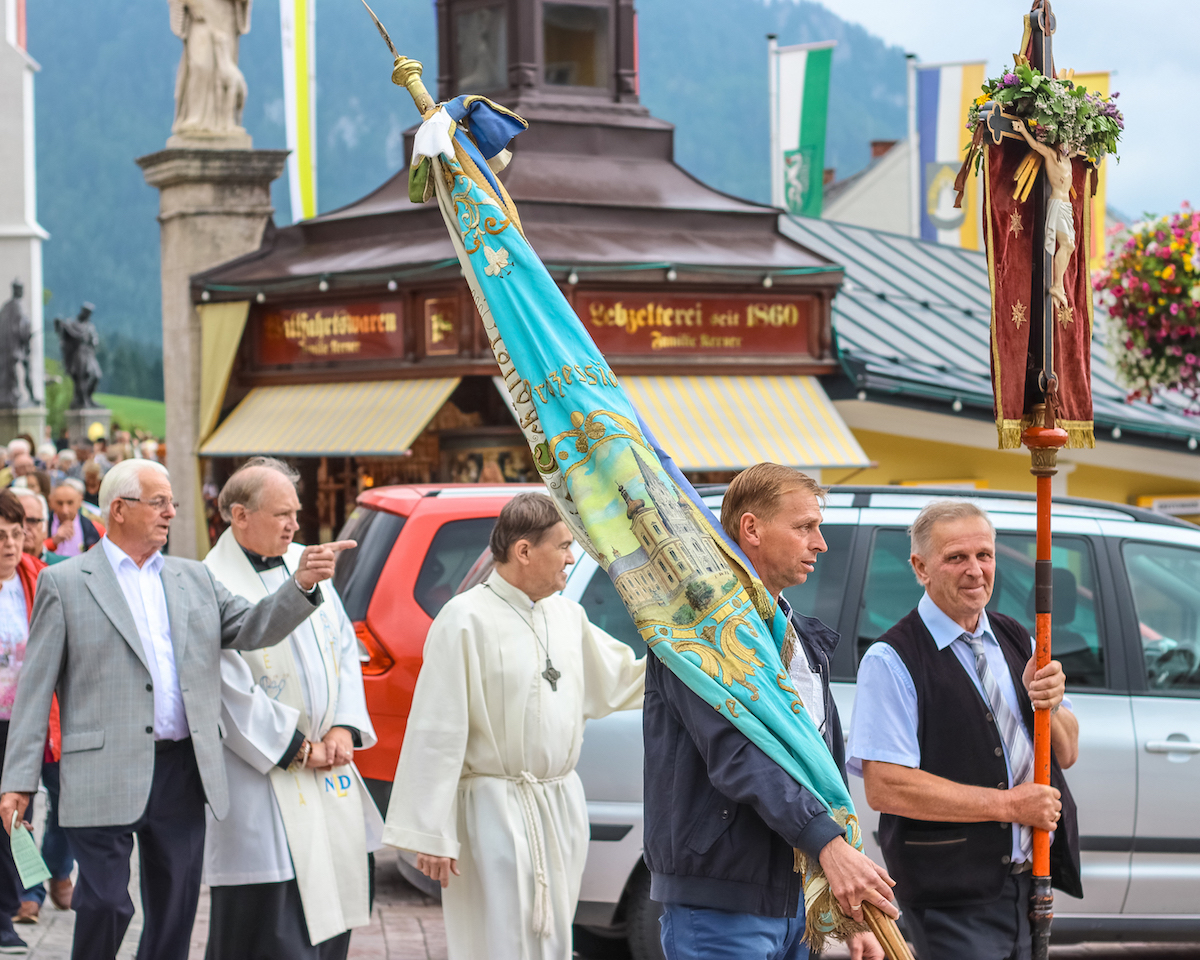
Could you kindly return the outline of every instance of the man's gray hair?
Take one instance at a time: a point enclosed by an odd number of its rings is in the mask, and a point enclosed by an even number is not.
[[[169,478],[169,472],[160,462],[141,459],[132,459],[122,461],[111,468],[105,476],[99,491],[99,504],[102,518],[105,524],[110,523],[110,507],[114,500],[127,498],[138,499],[142,496],[141,473],[147,470],[156,470]]]
[[[232,475],[221,490],[218,500],[218,508],[221,516],[227,523],[232,521],[232,506],[241,504],[249,513],[259,509],[259,499],[263,484],[262,474],[258,468],[271,470],[283,476],[294,486],[300,481],[300,474],[285,462],[272,457],[258,456],[251,458],[237,470]]]
[[[994,537],[995,529],[987,513],[977,505],[966,500],[942,500],[929,503],[921,511],[909,529],[912,554],[925,558],[929,556],[932,546],[933,529],[940,523],[969,518],[980,518],[986,521]]]
[[[64,477],[52,486],[51,493],[60,488],[67,487],[82,496],[86,495],[86,487],[82,480],[71,477]]]
[[[19,487],[15,485],[10,488],[15,495],[22,499],[33,499],[39,503],[42,513],[43,522],[46,522],[49,514],[49,508],[45,497],[37,491],[26,487]]]
[[[31,448],[29,442],[20,437],[12,439],[7,445],[6,450],[8,462],[10,462],[18,455],[22,453],[27,454],[31,454]]]

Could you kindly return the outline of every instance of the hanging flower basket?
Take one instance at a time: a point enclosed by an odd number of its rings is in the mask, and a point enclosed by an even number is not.
[[[1123,116],[1115,104],[1116,94],[1109,98],[1074,83],[1072,71],[1063,71],[1058,78],[1048,77],[1029,64],[1024,57],[1017,57],[1014,69],[987,81],[969,110],[967,127],[973,134],[986,118],[984,107],[990,103],[998,104],[1005,114],[1021,118],[1036,139],[1053,149],[1065,145],[1070,153],[1083,156],[1096,165],[1106,154],[1116,154],[1117,143],[1124,128]]]
[[[1175,391],[1191,400],[1190,413],[1200,414],[1200,215],[1186,203],[1179,213],[1136,224],[1123,244],[1108,255],[1106,266],[1095,274],[1094,285],[1109,315],[1108,340],[1120,381],[1132,398],[1148,399],[1156,393]]]

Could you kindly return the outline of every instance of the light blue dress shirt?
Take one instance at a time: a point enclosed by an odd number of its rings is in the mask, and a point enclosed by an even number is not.
[[[887,643],[874,643],[862,658],[857,675],[856,692],[847,749],[847,771],[861,778],[863,760],[886,762],[917,769],[921,760],[918,737],[917,694],[910,673],[894,648]],[[969,644],[960,638],[965,631],[937,606],[926,592],[918,603],[917,611],[939,650],[951,648],[985,704],[987,698],[975,667],[975,657]],[[981,638],[989,667],[1010,710],[1017,716],[1021,715],[1016,689],[1000,646],[991,630],[987,614],[984,610],[972,638]],[[1029,852],[1022,850],[1019,825],[1013,825],[1013,862],[1029,860]],[[1012,783],[1012,772],[1005,743],[1006,777]],[[1070,702],[1064,698],[1063,707],[1070,709]],[[1028,739],[1028,733],[1022,724],[1021,733]]]

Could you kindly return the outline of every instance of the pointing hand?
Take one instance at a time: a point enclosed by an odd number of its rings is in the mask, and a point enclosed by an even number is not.
[[[302,590],[308,592],[317,582],[333,577],[337,555],[343,550],[357,548],[357,542],[353,540],[343,540],[324,544],[312,545],[305,548],[302,554],[295,575],[295,580]]]

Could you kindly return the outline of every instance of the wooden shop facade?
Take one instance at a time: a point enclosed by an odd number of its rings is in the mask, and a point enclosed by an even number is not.
[[[839,371],[833,345],[830,307],[843,279],[842,268],[779,232],[779,211],[718,192],[686,173],[673,161],[673,128],[638,104],[633,11],[631,0],[507,1],[439,0],[439,100],[467,92],[486,94],[527,118],[530,128],[512,143],[513,161],[500,177],[520,210],[524,231],[649,426],[689,476],[718,480],[753,462],[769,459],[811,470],[866,467],[870,463],[816,378]],[[347,207],[281,229],[269,227],[258,251],[192,277],[192,297],[201,316],[204,339],[199,453],[211,492],[244,457],[266,453],[289,458],[302,472],[305,535],[335,532],[362,488],[389,483],[521,482],[537,479],[527,447],[497,383],[494,359],[436,203],[414,204],[408,198],[407,169]]]

